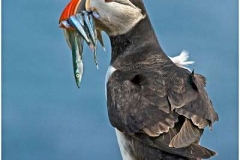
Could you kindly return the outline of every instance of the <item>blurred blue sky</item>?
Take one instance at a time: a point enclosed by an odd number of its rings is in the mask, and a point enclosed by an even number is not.
[[[121,160],[114,130],[108,120],[105,98],[104,83],[105,74],[110,60],[110,49],[108,37],[104,35],[107,51],[105,54],[100,47],[98,53],[100,70],[96,69],[91,51],[86,47],[84,57],[85,71],[81,89],[77,89],[72,72],[71,55],[61,30],[58,26],[58,17],[69,0],[27,0],[23,1],[9,0],[2,0],[3,11],[2,16],[2,68],[2,126],[3,160],[112,160]],[[214,124],[214,128],[212,132],[206,129],[201,144],[216,151],[219,155],[212,159],[221,160],[236,160],[238,152],[238,51],[238,0],[170,0],[160,0],[150,1],[144,0],[153,25],[162,47],[169,56],[178,55],[184,48],[190,52],[190,59],[196,62],[191,68],[207,77],[207,90],[220,117],[220,121]]]

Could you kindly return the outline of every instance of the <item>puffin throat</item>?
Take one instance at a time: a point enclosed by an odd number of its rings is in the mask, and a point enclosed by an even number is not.
[[[156,53],[160,54],[162,58],[164,58],[168,59],[168,58],[163,51],[160,45],[153,29],[150,21],[147,15],[146,17],[137,23],[135,27],[134,27],[128,32],[122,35],[110,36],[110,39],[112,51],[111,64],[118,58],[124,57],[128,55],[133,54],[141,53],[145,51],[146,51],[146,53],[150,52],[152,53]],[[142,57],[136,56],[137,60],[138,59]]]

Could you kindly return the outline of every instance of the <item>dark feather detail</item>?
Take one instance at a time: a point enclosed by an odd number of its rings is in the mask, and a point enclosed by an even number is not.
[[[146,68],[150,65],[145,65],[144,68],[138,68],[138,64],[132,71],[130,67],[125,71],[124,69],[118,70],[114,72],[107,83],[108,111],[111,124],[119,130],[145,144],[155,148],[158,148],[166,152],[191,158],[204,158],[214,156],[215,152],[209,150],[195,143],[199,140],[204,128],[212,123],[217,119],[217,115],[213,108],[202,85],[198,85],[198,88],[194,87],[194,83],[198,83],[205,84],[198,80],[199,76],[195,77],[195,81],[191,81],[192,77],[188,71],[177,67],[178,72],[172,74],[166,75],[165,72],[159,72],[157,68]],[[170,66],[169,71],[175,69]],[[184,116],[182,121],[180,115]],[[190,119],[185,121],[186,118]]]
[[[209,126],[209,121],[197,115],[190,112],[186,109],[182,108],[179,108],[175,110],[177,113],[186,117],[189,119],[191,119],[193,123],[197,126],[198,126],[198,128],[202,129],[206,127],[208,124]]]
[[[138,154],[144,157],[151,157],[151,155],[145,152],[152,152],[158,149],[162,151],[170,153],[184,157],[188,157],[190,159],[186,159],[188,160],[191,159],[196,160],[208,158],[217,154],[217,153],[199,145],[200,144],[194,143],[193,143],[186,147],[179,148],[169,147],[169,144],[174,136],[176,136],[177,132],[176,129],[170,129],[168,133],[161,134],[159,137],[150,137],[145,134],[136,134],[133,136],[129,136],[131,139],[133,146],[133,148],[135,148],[134,152],[136,153],[141,152]],[[140,146],[144,145],[144,151],[143,149],[142,151]],[[139,157],[137,157],[137,159],[142,159]],[[152,155],[156,156],[158,155],[154,154]],[[149,160],[154,160],[150,158],[149,158]],[[140,154],[145,154],[147,155],[142,155]],[[157,156],[162,156],[161,154]],[[139,147],[134,147],[137,146]]]
[[[160,97],[149,88],[147,87],[149,82],[146,80],[146,76],[140,75],[129,75],[129,80],[125,80],[122,78],[128,78],[121,76],[123,73],[119,71],[116,71],[109,80],[108,85],[108,107],[110,118],[111,123],[120,130],[123,130],[128,133],[131,134],[144,130],[151,136],[157,136],[164,132],[166,132],[175,125],[178,119],[175,112],[170,113],[170,107],[166,97]],[[115,83],[111,83],[113,79]],[[123,75],[128,76],[127,73]],[[155,99],[157,95],[158,99]],[[139,80],[143,79],[144,81]]]
[[[169,147],[169,143],[171,142],[172,138],[176,136],[177,134],[176,130],[174,129],[170,129],[168,133],[165,133],[156,138],[147,137],[146,135],[141,135],[139,138],[139,135],[135,136],[136,139],[141,141],[144,140],[144,142],[151,146],[152,147],[160,149],[166,152],[172,153],[178,155],[190,158],[208,158],[216,154],[216,153],[197,144],[198,143],[193,143],[186,147],[176,148]]]
[[[183,115],[192,120],[195,125],[199,126],[199,128],[203,128],[208,124],[211,126],[212,123],[219,120],[218,115],[214,110],[213,106],[210,99],[209,99],[204,87],[206,85],[206,81],[204,77],[198,74],[194,74],[194,71],[190,76],[190,81],[189,81],[192,85],[192,87],[197,89],[198,93],[196,98],[191,101],[191,102],[180,108],[177,108],[176,111],[178,113],[181,115]]]
[[[171,147],[179,148],[191,146],[190,145],[193,143],[197,142],[200,138],[201,134],[202,134],[203,130],[199,130],[197,126],[193,125],[188,119],[185,119],[185,121],[181,128],[181,129],[172,139],[169,145]]]

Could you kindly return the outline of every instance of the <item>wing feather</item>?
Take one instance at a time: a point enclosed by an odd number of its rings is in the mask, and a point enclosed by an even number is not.
[[[185,119],[185,121],[181,129],[172,139],[169,145],[171,147],[179,148],[191,146],[190,145],[193,143],[197,142],[200,138],[201,135],[203,131],[201,130],[196,126],[192,124],[193,123],[189,121],[191,120]]]
[[[205,79],[203,76],[188,72],[188,71],[177,67],[178,71],[173,69],[173,74],[165,72],[161,72],[156,69],[141,69],[134,68],[134,70],[116,70],[109,79],[107,85],[108,111],[111,124],[120,131],[135,138],[145,144],[164,151],[180,155],[184,153],[187,157],[194,158],[202,158],[210,157],[216,154],[216,153],[201,146],[196,143],[199,140],[204,128],[208,125],[210,125],[218,119],[218,115],[214,110],[211,102],[204,88],[206,84]]]

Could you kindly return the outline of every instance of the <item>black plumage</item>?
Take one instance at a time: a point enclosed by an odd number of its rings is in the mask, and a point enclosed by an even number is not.
[[[123,133],[124,136],[131,142],[132,146],[129,146],[129,150],[136,160],[185,159],[195,159],[208,158],[216,154],[216,153],[199,145],[198,143],[205,127],[210,126],[219,119],[204,88],[206,84],[206,80],[203,76],[179,67],[174,64],[166,55],[161,48],[151,25],[148,17],[142,20],[132,29],[124,35],[111,36],[112,55],[111,64],[116,70],[109,79],[107,85],[107,96],[108,112],[110,121],[113,126]],[[141,0],[130,0],[133,4],[142,9],[143,14],[147,14]]]

